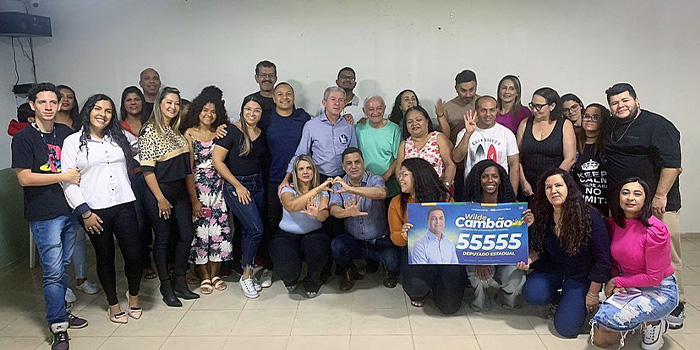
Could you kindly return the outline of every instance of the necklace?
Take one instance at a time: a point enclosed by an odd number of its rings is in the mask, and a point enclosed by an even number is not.
[[[625,130],[619,138],[615,139],[614,133],[618,123],[616,120],[615,124],[612,129],[611,134],[611,140],[615,143],[617,143],[622,140],[622,139],[625,135],[631,126],[637,119],[641,113],[638,113],[634,118],[627,126]]]

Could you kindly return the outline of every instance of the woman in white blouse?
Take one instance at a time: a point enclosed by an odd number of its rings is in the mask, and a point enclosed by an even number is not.
[[[62,183],[68,203],[82,219],[81,223],[90,238],[96,253],[98,278],[104,289],[109,305],[107,310],[110,320],[115,323],[128,323],[128,316],[137,319],[141,317],[142,311],[138,297],[142,270],[140,255],[140,240],[134,204],[135,197],[130,185],[128,170],[133,167],[130,144],[118,120],[115,116],[116,110],[114,102],[107,95],[99,94],[92,96],[87,100],[80,113],[82,128],[65,139],[61,159],[62,170],[67,171],[76,167],[81,173],[80,185]],[[120,307],[116,291],[115,252],[113,235],[116,238],[125,261],[125,273],[128,283],[128,312],[123,312]]]

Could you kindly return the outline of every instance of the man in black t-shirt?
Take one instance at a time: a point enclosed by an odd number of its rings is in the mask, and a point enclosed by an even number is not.
[[[141,86],[144,96],[142,115],[142,123],[148,120],[152,112],[155,100],[158,92],[161,87],[161,82],[159,74],[154,68],[145,68],[140,74],[139,86]]]
[[[684,291],[681,275],[682,266],[681,253],[681,242],[679,222],[679,211],[681,207],[681,199],[679,187],[679,176],[682,171],[681,158],[680,133],[672,123],[661,115],[641,109],[636,93],[632,86],[626,83],[618,83],[606,90],[612,118],[603,130],[605,139],[603,153],[603,158],[608,170],[609,189],[614,190],[621,182],[631,177],[639,177],[648,183],[651,193],[646,195],[653,195],[652,206],[653,215],[661,219],[668,228],[671,238],[671,257],[677,280],[681,303],[685,302]],[[684,316],[682,303],[667,318],[670,327],[674,329],[682,327]]]
[[[260,89],[259,91],[251,94],[249,96],[255,95],[261,99],[262,103],[263,113],[258,125],[264,132],[269,124],[269,122],[271,113],[275,110],[276,106],[272,97],[275,84],[277,80],[277,73],[275,64],[267,60],[263,60],[256,65],[254,78]]]
[[[24,193],[25,219],[29,222],[32,234],[37,246],[43,271],[43,290],[46,307],[46,320],[53,335],[52,350],[65,350],[69,349],[67,328],[82,328],[87,326],[87,321],[67,312],[64,298],[67,286],[67,268],[72,255],[75,238],[75,231],[69,217],[70,210],[59,182],[63,181],[78,184],[81,178],[78,170],[72,169],[66,173],[61,172],[61,149],[65,138],[73,132],[70,128],[62,124],[54,124],[55,115],[58,109],[59,92],[52,83],[42,83],[34,86],[28,93],[31,107],[35,112],[35,122],[15,135],[12,141],[12,164]]]

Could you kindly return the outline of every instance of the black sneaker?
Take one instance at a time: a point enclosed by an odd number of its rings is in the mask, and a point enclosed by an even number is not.
[[[53,324],[49,327],[52,334],[52,338],[51,347],[52,350],[69,350],[69,337],[67,331],[69,326],[68,322],[62,322]]]
[[[670,329],[674,329],[674,330],[682,328],[685,316],[684,309],[684,303],[679,303],[677,307],[667,316],[666,315],[665,319],[668,323]]]
[[[74,329],[79,329],[84,328],[88,326],[88,322],[87,320],[74,315],[70,312],[67,312],[67,316],[69,325],[69,328]]]

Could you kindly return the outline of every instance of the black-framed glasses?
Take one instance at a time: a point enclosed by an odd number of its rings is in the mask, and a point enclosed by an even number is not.
[[[603,118],[599,115],[594,115],[584,114],[582,117],[583,120],[590,120],[594,122],[597,122],[601,120]]]
[[[566,113],[570,113],[575,111],[581,107],[577,104],[573,104],[570,108],[563,108],[563,112]]]
[[[529,105],[530,109],[533,110],[539,111],[544,107],[549,105],[547,104],[537,104],[530,102]]]
[[[346,80],[355,81],[356,78],[354,76],[348,75],[341,75],[340,74],[339,79]]]

